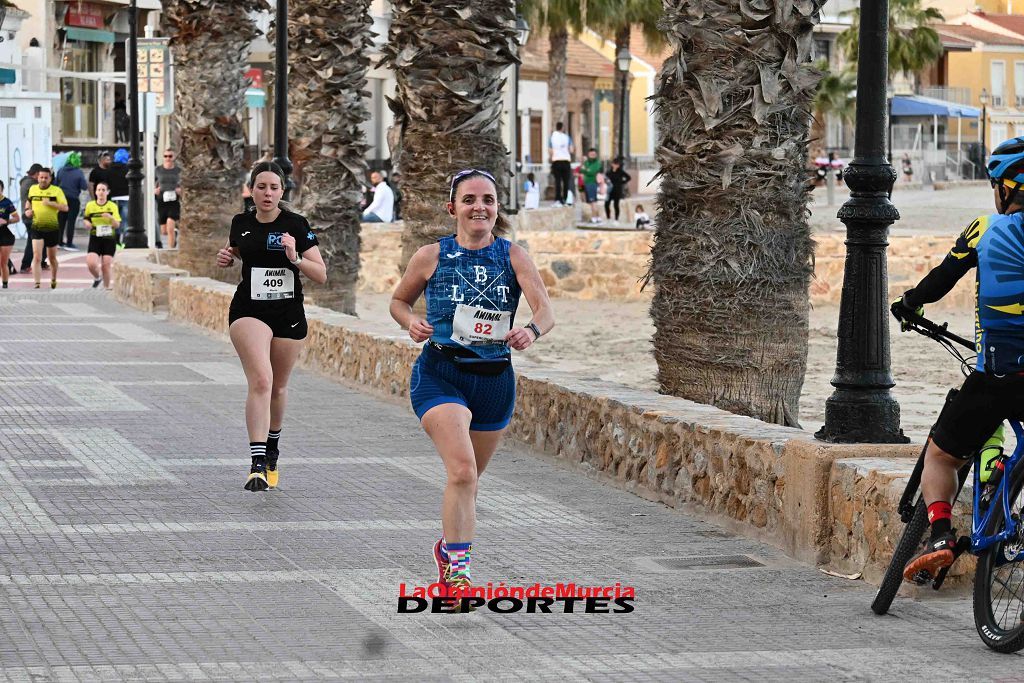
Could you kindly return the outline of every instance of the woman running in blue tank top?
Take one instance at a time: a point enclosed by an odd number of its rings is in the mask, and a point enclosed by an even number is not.
[[[427,342],[411,373],[410,390],[412,406],[423,427],[433,441],[447,470],[447,481],[442,504],[442,537],[434,545],[433,553],[440,583],[446,584],[451,596],[462,594],[470,587],[470,553],[476,518],[475,505],[478,482],[512,417],[515,399],[515,383],[510,350],[523,351],[555,326],[548,294],[537,269],[526,250],[498,236],[508,225],[500,214],[495,180],[489,172],[471,169],[454,174],[447,210],[456,220],[456,233],[416,251],[393,295],[389,311],[415,342]],[[533,313],[532,322],[516,327],[514,319],[520,296],[524,294]],[[422,293],[428,303],[426,320],[411,309]]]

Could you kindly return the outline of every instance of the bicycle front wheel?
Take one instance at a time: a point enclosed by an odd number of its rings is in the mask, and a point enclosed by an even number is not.
[[[1004,653],[1013,653],[1024,647],[1024,559],[1016,559],[1024,547],[1024,531],[1019,525],[1016,534],[1004,541],[991,546],[979,555],[974,586],[974,613],[976,626],[980,636],[987,646],[996,651]],[[1024,467],[1017,467],[1012,473],[1010,484],[1010,510],[1012,517],[1020,522],[1024,498],[1021,493],[1024,482]],[[1000,499],[991,503],[998,506],[984,534],[991,535],[996,533],[1004,527],[1004,516]]]
[[[923,499],[919,498],[915,506],[911,520],[906,526],[902,535],[897,545],[892,559],[887,569],[871,607],[872,611],[880,616],[886,614],[903,582],[903,571],[908,562],[920,548],[928,524],[926,507]]]

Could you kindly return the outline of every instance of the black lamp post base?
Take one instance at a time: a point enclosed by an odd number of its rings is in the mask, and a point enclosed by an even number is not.
[[[839,388],[826,400],[826,424],[814,435],[818,440],[834,443],[857,443],[898,444],[907,443],[911,440],[905,436],[900,426],[900,407],[888,389],[864,390],[846,390]]]

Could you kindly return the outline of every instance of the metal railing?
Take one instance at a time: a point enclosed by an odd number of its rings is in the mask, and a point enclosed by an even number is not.
[[[971,89],[967,87],[937,86],[919,86],[916,93],[922,96],[946,101],[964,105],[971,105]]]

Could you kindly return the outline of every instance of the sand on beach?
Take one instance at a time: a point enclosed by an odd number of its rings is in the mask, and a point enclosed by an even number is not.
[[[656,365],[651,351],[654,326],[648,314],[649,302],[608,302],[555,299],[553,303],[557,323],[555,329],[522,355],[533,362],[552,365],[605,381],[656,391]],[[914,442],[924,441],[949,388],[963,383],[958,362],[934,341],[912,333],[901,333],[896,325],[890,324],[892,370],[896,385],[893,392],[901,407],[901,426]],[[820,428],[824,420],[825,401],[835,389],[829,384],[835,371],[838,305],[813,309],[810,314],[808,364],[800,408],[801,427],[812,432]],[[378,321],[391,321],[388,309],[390,295],[360,293],[357,305],[360,317]],[[951,330],[971,339],[973,331],[973,311],[947,309],[928,313],[936,321],[949,321]],[[523,303],[516,320],[529,320],[529,308]]]

